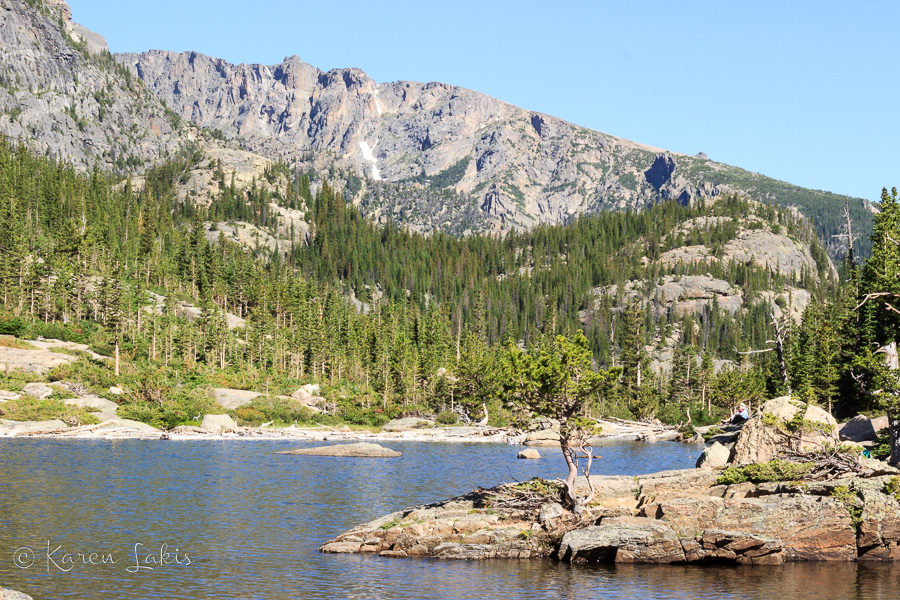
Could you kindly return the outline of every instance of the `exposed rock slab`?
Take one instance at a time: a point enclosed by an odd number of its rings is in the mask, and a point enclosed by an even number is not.
[[[348,457],[369,458],[386,458],[401,457],[402,453],[386,448],[377,444],[367,443],[356,443],[354,444],[348,444],[299,449],[293,450],[276,452],[276,454],[315,456]]]
[[[114,418],[117,413],[118,406],[116,403],[101,397],[92,395],[88,395],[80,397],[64,400],[65,404],[82,408],[91,409],[96,409],[97,416],[101,418],[108,417]]]
[[[251,403],[253,399],[263,394],[252,391],[223,388],[213,388],[213,394],[217,402],[223,407],[227,409],[232,410]]]
[[[32,597],[23,593],[12,590],[0,588],[0,600],[33,600]]]
[[[34,421],[16,421],[0,419],[0,435],[16,435],[25,433],[48,432],[62,431],[68,428],[67,424],[60,420]]]
[[[49,397],[53,394],[55,390],[46,384],[33,382],[35,383],[27,383],[23,388],[24,394],[40,399],[44,399]]]
[[[20,371],[26,373],[45,374],[55,367],[75,362],[77,358],[73,356],[42,350],[19,349],[0,346],[0,370]]]
[[[383,431],[393,432],[426,428],[433,427],[435,422],[428,420],[415,417],[404,417],[406,418],[394,419],[385,424],[382,428]]]
[[[44,339],[40,340],[29,340],[29,344],[33,345],[40,349],[47,350],[52,350],[56,349],[78,351],[89,355],[92,359],[99,360],[110,360],[110,357],[94,352],[87,344],[83,344],[55,339]]]

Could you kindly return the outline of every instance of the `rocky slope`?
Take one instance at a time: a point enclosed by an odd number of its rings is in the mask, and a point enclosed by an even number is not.
[[[786,227],[784,219],[793,217],[784,213],[770,222],[760,216],[772,209],[751,201],[746,212],[737,216],[704,215],[681,222],[658,245],[639,238],[635,243],[645,253],[641,258],[642,269],[636,273],[639,277],[618,285],[598,286],[592,290],[592,310],[582,310],[579,314],[583,323],[588,324],[592,313],[609,309],[620,312],[636,301],[648,308],[654,319],[669,322],[669,331],[659,330],[655,339],[644,349],[651,358],[651,368],[656,372],[671,370],[675,349],[684,338],[681,319],[686,316],[706,322],[714,312],[726,320],[739,320],[751,311],[763,312],[767,320],[789,320],[799,324],[818,284],[838,277],[834,265],[817,244],[807,222],[799,220]],[[742,271],[734,265],[750,266],[768,274],[760,288],[748,286]],[[717,370],[727,361],[716,361]],[[778,275],[782,281],[773,281],[772,275]]]
[[[176,151],[189,139],[174,114],[167,112],[162,103],[124,69],[112,60],[103,37],[73,22],[71,12],[64,0],[1,0],[0,5],[0,133],[14,139],[24,139],[35,148],[74,162],[79,168],[91,168],[95,165],[107,170],[135,170]]]
[[[581,127],[548,115],[528,111],[468,89],[440,83],[395,82],[379,84],[359,69],[337,69],[325,73],[293,56],[278,65],[234,64],[194,52],[152,51],[140,54],[122,54],[115,56],[184,119],[239,139],[249,149],[267,156],[288,156],[322,168],[338,163],[365,177],[369,185],[363,193],[370,214],[399,216],[389,193],[379,193],[378,182],[408,183],[434,190],[455,190],[466,195],[438,201],[463,205],[441,207],[461,215],[470,204],[478,208],[477,224],[493,229],[526,228],[539,223],[565,222],[576,215],[600,210],[639,207],[669,197],[684,203],[730,190],[739,190],[757,199],[784,204],[843,203],[843,199],[832,194],[805,190],[698,156],[670,153]],[[420,230],[430,230],[442,217],[426,206],[436,198],[425,196],[403,213],[404,222]]]

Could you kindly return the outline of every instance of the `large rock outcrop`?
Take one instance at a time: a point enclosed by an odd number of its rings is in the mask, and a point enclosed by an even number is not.
[[[74,356],[57,353],[46,350],[32,349],[22,349],[0,346],[0,369],[28,373],[45,374],[55,367],[71,363],[78,359]]]
[[[732,462],[737,465],[766,462],[777,457],[782,450],[787,449],[804,452],[821,450],[839,447],[836,419],[819,407],[801,402],[786,396],[767,401],[761,406],[756,415],[746,422],[740,432],[734,447]]]
[[[827,481],[718,484],[719,472],[693,468],[634,477],[591,477],[597,496],[581,520],[562,510],[549,511],[558,498],[550,491],[543,500],[522,501],[536,489],[553,489],[549,482],[506,485],[433,504],[404,509],[355,528],[320,547],[323,552],[373,553],[388,557],[413,556],[465,559],[555,557],[572,562],[780,564],[787,561],[830,560],[895,560],[900,558],[900,500],[895,496],[896,475],[867,475]],[[577,487],[584,492],[588,484],[582,478]]]

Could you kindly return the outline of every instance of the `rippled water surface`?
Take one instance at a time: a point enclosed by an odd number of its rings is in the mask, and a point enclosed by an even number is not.
[[[417,599],[444,598],[711,598],[900,598],[900,569],[889,565],[799,564],[782,567],[570,566],[546,560],[465,562],[317,554],[316,547],[342,531],[392,511],[508,481],[562,475],[560,451],[542,449],[542,461],[516,460],[516,447],[475,444],[384,443],[404,453],[401,459],[349,459],[274,455],[275,451],[312,445],[290,441],[112,441],[0,439],[0,585],[20,590],[39,600],[63,598],[129,599],[136,598],[272,599],[363,598]],[[618,444],[600,449],[599,474],[637,474],[692,466],[700,448],[684,444]],[[169,554],[165,565],[158,558],[164,543]]]

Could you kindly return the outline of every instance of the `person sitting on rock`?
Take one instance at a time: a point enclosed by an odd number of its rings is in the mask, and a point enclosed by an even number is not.
[[[740,403],[739,408],[733,413],[728,422],[731,424],[741,424],[749,419],[749,411],[745,403]]]

